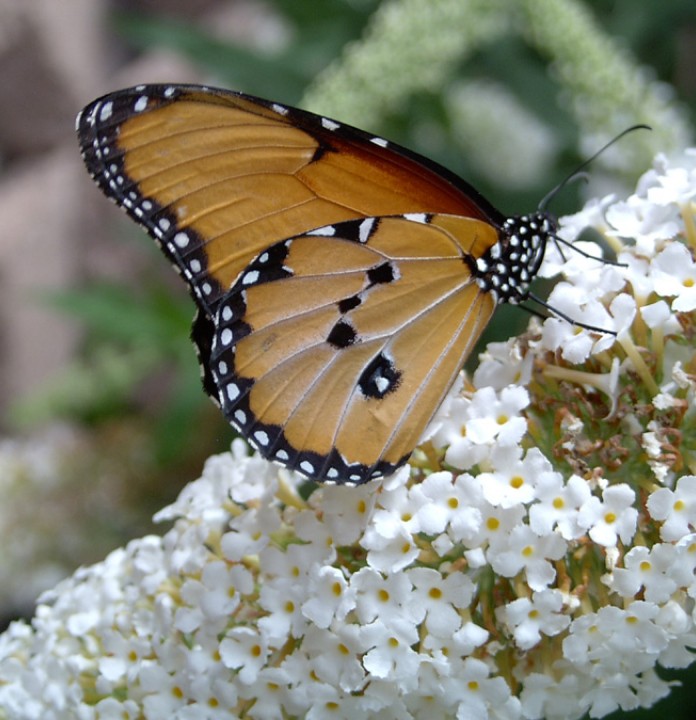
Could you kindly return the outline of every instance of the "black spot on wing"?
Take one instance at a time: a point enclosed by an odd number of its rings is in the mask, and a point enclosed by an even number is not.
[[[349,346],[353,344],[357,337],[357,333],[351,324],[343,320],[339,320],[332,328],[327,337],[327,342],[337,348],[341,349]]]
[[[401,373],[396,367],[391,359],[384,353],[379,353],[365,368],[361,374],[358,383],[358,387],[364,396],[370,398],[382,398],[396,390],[399,385],[401,377]]]
[[[354,295],[349,297],[345,298],[337,303],[340,314],[345,314],[356,307],[357,307],[363,302],[359,295]]]
[[[367,272],[367,277],[369,282],[369,286],[373,286],[379,284],[387,284],[393,282],[397,276],[393,265],[389,262],[385,262],[370,269]]]

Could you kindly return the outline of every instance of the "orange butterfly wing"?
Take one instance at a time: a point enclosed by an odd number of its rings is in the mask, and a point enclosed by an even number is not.
[[[219,299],[256,255],[273,243],[317,227],[359,217],[422,212],[448,213],[494,221],[502,218],[480,195],[450,172],[410,152],[368,134],[311,114],[234,92],[190,86],[143,86],[111,94],[88,105],[77,119],[78,134],[86,166],[102,189],[152,235],[182,274],[202,308],[210,315]]]
[[[94,100],[78,117],[77,129],[85,164],[103,191],[148,231],[184,277],[200,309],[192,333],[199,351],[207,393],[220,404],[226,416],[264,455],[318,480],[357,483],[392,472],[407,459],[499,301],[524,300],[527,283],[538,267],[552,222],[544,216],[506,219],[462,179],[413,152],[338,122],[239,93],[193,86],[139,86]]]
[[[482,293],[464,258],[473,252],[485,253],[497,240],[497,233],[482,221],[453,216],[435,216],[374,218],[343,222],[272,245],[250,264],[219,306],[209,364],[225,414],[264,455],[315,478],[355,483],[393,472],[407,459],[494,310],[495,301],[490,293]]]

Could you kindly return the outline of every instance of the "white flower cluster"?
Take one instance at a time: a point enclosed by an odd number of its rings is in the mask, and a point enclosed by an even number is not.
[[[473,380],[478,389],[455,387],[408,467],[385,480],[358,487],[320,487],[304,500],[295,477],[257,457],[248,457],[245,444],[236,440],[230,453],[209,459],[202,476],[157,518],[174,522],[165,536],[139,539],[44,594],[31,624],[14,623],[0,639],[0,717],[16,719],[78,719],[347,718],[570,719],[651,705],[670,691],[655,667],[687,667],[695,647],[696,457],[685,437],[694,437],[696,266],[692,200],[696,190],[696,152],[689,152],[677,165],[660,158],[628,201],[602,200],[563,224],[567,231],[590,223],[614,246],[623,265],[602,265],[569,249],[549,249],[548,268],[566,273],[549,302],[574,318],[616,331],[616,337],[581,331],[552,318],[522,340],[490,346]],[[570,368],[557,358],[586,363],[588,372]]]

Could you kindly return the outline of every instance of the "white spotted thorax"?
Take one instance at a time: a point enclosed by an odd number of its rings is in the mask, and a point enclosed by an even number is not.
[[[556,219],[549,213],[541,211],[530,215],[514,216],[507,219],[500,230],[500,240],[486,253],[476,260],[473,271],[482,290],[491,292],[497,301],[518,304],[527,299],[529,285],[536,276],[544,257],[547,243],[554,235],[557,229]]]

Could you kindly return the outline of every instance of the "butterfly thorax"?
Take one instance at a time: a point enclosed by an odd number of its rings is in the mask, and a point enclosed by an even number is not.
[[[527,299],[530,285],[537,273],[543,260],[547,242],[555,235],[557,228],[556,218],[546,212],[541,211],[531,214],[508,217],[500,228],[498,241],[473,263],[472,271],[482,291],[491,293],[498,303],[518,304]]]

